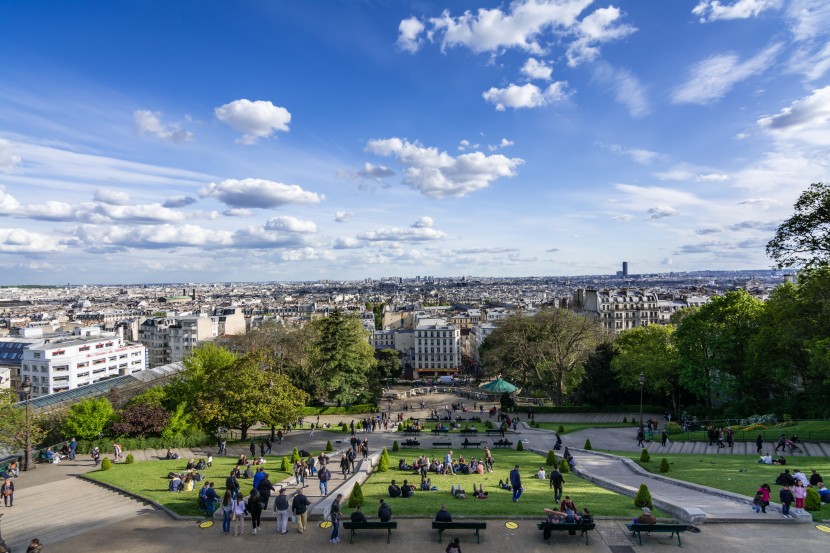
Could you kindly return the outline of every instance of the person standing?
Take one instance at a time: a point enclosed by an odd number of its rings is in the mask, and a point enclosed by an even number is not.
[[[39,539],[35,538],[31,540],[31,541],[27,549],[26,553],[42,553],[42,545]]]
[[[762,434],[758,434],[756,438],[756,449],[758,454],[760,455],[762,451],[764,441],[763,438]]]
[[[230,490],[227,490],[222,500],[222,510],[223,518],[222,525],[223,533],[227,535],[230,534],[232,511],[233,513],[233,498]]]
[[[661,444],[664,448],[666,446],[668,441],[668,437],[666,429],[664,428],[661,433]]]
[[[795,507],[797,511],[803,514],[804,510],[805,501],[807,490],[804,486],[801,480],[796,480],[795,485],[792,490],[795,500]]]
[[[520,472],[519,471],[519,466],[518,463],[510,473],[510,482],[513,489],[513,502],[518,502],[523,490],[522,488]]]
[[[256,452],[256,446],[254,441],[252,438],[251,444],[250,442],[249,448],[252,460],[255,456]]]
[[[341,518],[340,502],[342,499],[342,494],[338,494],[332,504],[330,510],[330,514],[332,526],[332,532],[330,538],[330,543],[337,543],[340,541],[339,536],[339,529]]]
[[[13,502],[14,484],[10,478],[6,478],[3,484],[0,488],[0,493],[2,493],[3,498],[5,507],[13,507]]]
[[[341,456],[340,465],[341,471],[343,475],[344,479],[345,478],[349,471],[350,462],[349,461],[345,453]]]
[[[95,446],[92,451],[91,456],[95,467],[99,466],[101,456],[99,447]]]
[[[251,515],[252,529],[252,535],[257,535],[261,520],[262,506],[260,499],[259,491],[257,489],[253,489],[249,497],[247,504],[247,512]]]
[[[292,511],[296,518],[298,533],[304,533],[307,523],[307,510],[310,505],[310,501],[308,499],[303,493],[303,489],[301,487],[294,497],[292,503]]]
[[[281,488],[279,491],[274,504],[274,513],[276,514],[277,526],[277,533],[283,534],[287,534],[287,526],[289,511],[289,503],[285,488]]]
[[[792,491],[790,490],[788,485],[784,485],[782,489],[780,490],[779,495],[780,502],[782,503],[782,515],[786,518],[794,518],[790,514],[790,507],[793,502],[795,498]]]
[[[554,468],[550,475],[550,487],[554,489],[555,498],[555,502],[559,502],[562,498],[563,490],[564,478],[562,474],[558,469],[559,468]]]
[[[762,500],[761,511],[762,513],[766,513],[766,507],[770,505],[770,500],[771,488],[767,483],[763,483],[757,491],[761,496]]]
[[[320,492],[323,497],[328,496],[328,482],[331,478],[331,474],[324,464],[318,469],[319,487]]]
[[[77,442],[75,437],[73,437],[70,442],[69,446],[70,454],[69,453],[70,460],[74,461],[76,456]]]
[[[240,536],[244,534],[244,519],[247,508],[244,498],[242,494],[237,494],[237,495],[233,502],[233,507],[232,518],[233,516],[235,521],[234,534],[236,536]]]

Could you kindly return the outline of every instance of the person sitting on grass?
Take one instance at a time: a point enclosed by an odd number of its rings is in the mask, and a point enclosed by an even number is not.
[[[451,492],[453,496],[457,499],[462,499],[466,498],[466,494],[460,485],[456,486],[457,485],[452,485],[451,488]]]
[[[432,487],[431,483],[431,479],[427,478],[426,476],[422,476],[422,478],[420,488],[421,491],[430,491]]]
[[[170,481],[168,490],[172,492],[178,492],[183,490],[184,488],[182,479],[176,474]]]
[[[830,490],[825,486],[823,482],[819,482],[817,485],[817,489],[820,499],[821,503],[830,503]]]
[[[398,467],[399,470],[405,471],[409,471],[413,470],[413,466],[408,464],[407,464],[405,459],[400,459]]]
[[[409,498],[413,496],[415,489],[413,486],[409,485],[408,480],[405,479],[401,488],[401,498]]]
[[[401,496],[401,488],[397,485],[396,480],[393,479],[389,485],[388,490],[389,496],[393,498],[397,498]]]
[[[773,460],[772,456],[768,453],[762,455],[755,463],[771,465],[773,464]]]
[[[477,490],[476,485],[474,482],[473,487],[473,496],[477,498],[478,499],[487,499],[488,495],[488,492],[483,491],[483,485],[479,485],[478,489]]]

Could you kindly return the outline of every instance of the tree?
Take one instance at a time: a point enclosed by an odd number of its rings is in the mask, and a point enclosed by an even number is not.
[[[10,389],[1,389],[0,394],[0,430],[0,450],[17,451],[25,448],[26,438],[26,430],[25,407],[17,407],[18,399],[16,392]],[[44,434],[36,422],[30,419],[30,436],[32,444],[37,444]]]
[[[64,427],[64,432],[66,436],[89,440],[97,438],[108,425],[115,414],[114,410],[108,399],[104,397],[100,397],[83,400],[71,406]]]
[[[774,237],[766,246],[766,252],[779,268],[792,267],[814,267],[828,264],[830,260],[830,186],[820,182],[811,184],[799,197],[794,206],[794,214],[779,226]]]
[[[138,405],[144,405],[154,407],[164,407],[169,400],[164,386],[153,386],[142,393],[134,397],[127,402],[127,406]]]
[[[607,405],[620,405],[625,404],[624,395],[620,388],[615,374],[610,367],[615,354],[613,342],[603,340],[588,356],[584,364],[584,376],[576,391],[578,402],[594,406]]]
[[[635,506],[639,508],[648,507],[652,510],[654,508],[653,501],[649,490],[646,484],[641,484],[641,485],[634,499]]]
[[[645,375],[645,389],[652,394],[669,397],[674,412],[678,412],[678,397],[681,362],[673,339],[675,330],[673,325],[651,325],[644,327],[637,327],[623,331],[614,342],[616,355],[610,365],[619,380],[621,388],[632,391],[640,389],[639,374]]]
[[[164,407],[172,412],[177,405],[184,404],[186,411],[195,412],[197,399],[206,390],[208,375],[219,373],[230,367],[237,360],[237,355],[226,349],[212,342],[206,342],[196,348],[183,360],[184,370],[179,377],[172,380],[165,388],[165,398]]]
[[[167,424],[171,415],[162,407],[137,404],[126,407],[119,412],[116,420],[111,423],[110,428],[113,433],[124,436],[141,436],[156,435],[160,434]]]
[[[490,375],[502,374],[506,378],[527,387],[553,391],[554,400],[557,405],[561,403],[566,393],[575,388],[582,378],[584,361],[601,340],[602,332],[598,322],[590,318],[564,309],[555,308],[544,310],[531,317],[520,315],[509,317],[486,339],[481,349],[483,366]]]

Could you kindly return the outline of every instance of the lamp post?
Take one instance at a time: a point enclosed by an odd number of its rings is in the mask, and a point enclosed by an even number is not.
[[[25,440],[24,459],[23,470],[26,471],[34,469],[35,465],[32,458],[32,448],[30,430],[30,403],[32,387],[30,376],[25,376],[25,377],[21,385],[21,391],[23,392],[25,400],[25,415],[26,419]]]
[[[639,376],[638,381],[640,385],[640,428],[644,427],[643,426],[643,390],[646,379],[642,372]]]

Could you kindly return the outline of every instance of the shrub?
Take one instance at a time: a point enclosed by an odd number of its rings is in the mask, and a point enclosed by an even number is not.
[[[666,423],[665,428],[668,435],[679,434],[683,432],[681,425],[674,421]]]
[[[648,488],[645,484],[641,484],[641,485],[634,499],[634,503],[636,507],[640,508],[647,507],[650,509],[654,509],[652,498]]]
[[[650,455],[647,449],[643,448],[641,452],[640,459],[640,461],[645,463],[650,462]]]
[[[292,464],[295,464],[300,461],[300,456],[297,448],[295,447],[292,452],[291,459]]]
[[[101,465],[101,470],[108,470],[112,468],[112,464],[109,458],[105,456],[102,460]]]
[[[118,437],[117,442],[122,445],[125,451],[151,449],[159,449],[165,451],[169,448],[181,448],[188,449],[211,445],[215,444],[216,438],[209,436],[202,432],[197,431],[187,435],[174,436],[168,439],[161,437],[146,437],[128,438]],[[83,454],[89,454],[96,445],[104,453],[113,451],[113,438],[101,438],[93,440],[79,440],[76,453]]]
[[[588,450],[592,450],[592,445],[590,441],[590,439],[586,439],[584,446],[584,449]]]
[[[669,472],[670,468],[669,463],[666,458],[662,458],[660,465],[659,470],[661,473],[665,473]]]
[[[560,473],[565,474],[571,473],[570,472],[569,466],[567,462],[564,458],[560,460],[559,467],[558,466]]]
[[[394,442],[393,440],[392,451],[395,452],[399,451],[399,444],[397,440],[395,440]]]
[[[492,421],[491,420],[487,420],[485,424],[486,429],[494,429],[494,426]]]
[[[517,443],[516,450],[519,451],[524,451],[524,448],[523,443],[520,439]]]
[[[80,439],[91,439],[100,435],[115,415],[114,409],[106,397],[100,397],[83,400],[71,406],[64,425],[64,436],[74,436]]]
[[[281,463],[280,470],[284,472],[291,473],[292,471],[291,464],[288,458],[289,457],[284,456]]]
[[[387,450],[383,448],[378,462],[377,469],[376,467],[377,472],[385,472],[389,470],[390,460]]]
[[[561,434],[565,432],[565,429],[563,425],[560,425],[558,428],[557,432]]]
[[[808,511],[822,511],[822,506],[820,496],[817,490],[813,487],[807,487],[807,494],[805,500],[805,509]]]
[[[556,455],[554,451],[555,450],[549,450],[546,460],[546,464],[551,466],[555,466],[557,463]]]
[[[339,425],[341,426],[341,431],[346,432],[349,430],[349,427],[347,423],[343,422]]]
[[[125,464],[131,464],[135,463],[135,459],[133,455],[134,454],[128,454],[125,459]]]
[[[362,489],[359,483],[355,483],[354,487],[348,501],[348,506],[351,508],[355,508],[363,505],[365,501]]]
[[[628,423],[628,420],[626,416],[625,415],[622,421],[624,423]]]
[[[327,441],[325,449],[326,452],[331,452],[333,451],[333,447],[332,446],[331,441]]]

